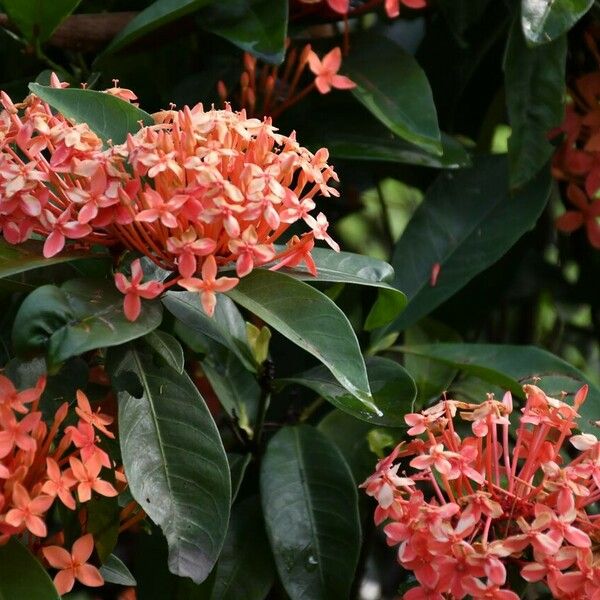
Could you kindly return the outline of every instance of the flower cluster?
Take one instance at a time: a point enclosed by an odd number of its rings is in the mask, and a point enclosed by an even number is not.
[[[77,392],[76,423],[62,428],[69,415],[69,406],[66,402],[60,406],[48,427],[38,407],[46,383],[42,377],[34,388],[18,391],[9,379],[0,374],[0,544],[5,544],[13,536],[26,537],[31,548],[40,551],[51,566],[60,570],[54,581],[60,594],[70,591],[74,584],[74,577],[87,586],[103,585],[103,580],[97,568],[86,563],[93,550],[93,536],[88,533],[75,542],[72,555],[57,545],[41,547],[48,535],[47,514],[57,501],[70,510],[76,510],[91,499],[94,493],[106,497],[116,496],[118,492],[114,485],[104,478],[109,474],[117,486],[123,487],[125,483],[124,475],[114,467],[107,453],[98,445],[100,434],[111,439],[115,436],[107,429],[113,418],[92,409],[84,392]],[[60,532],[51,536],[55,542],[60,542],[63,537]]]
[[[427,7],[427,0],[378,0],[366,2],[364,7],[360,5],[352,9],[350,0],[299,0],[304,4],[319,4],[323,2],[330,10],[339,15],[351,15],[356,11],[362,12],[367,9],[371,10],[375,6],[383,4],[385,8],[386,13],[389,18],[395,18],[399,16],[401,4],[402,5],[412,9],[421,9]]]
[[[398,562],[413,573],[420,584],[403,595],[406,600],[461,599],[465,597],[505,600],[518,600],[518,594],[506,588],[507,567],[528,582],[544,582],[557,599],[594,599],[600,597],[600,567],[591,547],[600,541],[599,516],[594,508],[600,497],[600,443],[593,434],[575,434],[579,408],[587,395],[587,385],[576,393],[573,407],[560,399],[549,397],[537,386],[525,385],[526,402],[516,430],[515,441],[511,444],[511,416],[513,408],[510,392],[499,402],[491,394],[481,405],[446,399],[420,413],[405,415],[412,441],[399,444],[392,453],[377,464],[376,472],[361,485],[379,502],[375,514],[376,524],[387,522],[384,529],[389,545],[398,546]],[[411,469],[410,473],[398,471],[403,466]]]
[[[324,240],[335,250],[340,249],[327,232],[328,222],[323,212],[313,215],[316,195],[330,196],[339,194],[328,182],[337,179],[324,148],[314,154],[299,145],[293,132],[290,136],[279,135],[269,119],[259,120],[229,109],[205,111],[201,104],[178,111],[168,110],[154,114],[155,124],[143,127],[121,144],[103,148],[102,141],[84,124],[75,124],[49,108],[41,99],[32,94],[17,106],[3,92],[0,99],[4,109],[0,114],[0,232],[9,243],[19,244],[36,234],[44,237],[44,256],[50,257],[60,253],[69,239],[87,247],[97,244],[127,249],[144,254],[162,268],[176,272],[168,284],[199,292],[206,313],[213,314],[216,293],[229,290],[256,266],[269,263],[273,269],[305,263],[311,272],[316,273],[310,254],[316,240]],[[133,266],[131,281],[117,274],[116,285],[126,296],[126,316],[134,321],[140,312],[140,298],[154,298],[166,288],[159,282],[140,283],[143,276],[137,263]],[[304,221],[309,231],[291,238],[283,249],[274,244],[296,221]],[[218,267],[234,265],[237,277],[217,277]],[[136,99],[132,92],[116,87],[106,91],[128,100]],[[53,76],[52,86],[64,86]]]

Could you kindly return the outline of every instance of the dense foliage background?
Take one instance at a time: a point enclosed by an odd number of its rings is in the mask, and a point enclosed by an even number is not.
[[[326,146],[339,177],[339,198],[316,200],[331,222],[330,232],[348,255],[314,250],[319,275],[256,270],[227,296],[220,294],[215,315],[207,318],[192,292],[169,292],[160,300],[146,301],[140,319],[131,325],[122,314],[122,296],[113,289],[113,272],[129,270],[132,254],[90,258],[75,247],[59,260],[44,260],[35,240],[21,248],[0,240],[0,366],[19,389],[33,387],[41,373],[49,377],[40,408],[46,419],[79,388],[116,420],[117,441],[103,440],[111,458],[123,464],[130,486],[116,498],[95,497],[82,518],[96,539],[94,561],[108,583],[98,591],[78,587],[68,598],[279,599],[391,598],[415,584],[412,575],[399,567],[380,530],[372,524],[373,504],[357,487],[374,469],[375,462],[405,436],[404,415],[426,406],[443,393],[474,403],[509,389],[522,399],[521,384],[541,377],[541,387],[553,395],[591,386],[579,426],[591,432],[600,418],[600,299],[597,289],[600,238],[594,209],[577,206],[566,196],[569,185],[580,186],[590,207],[597,201],[600,148],[593,145],[600,85],[580,83],[584,75],[600,72],[599,6],[592,0],[430,0],[423,9],[400,4],[400,17],[390,19],[381,1],[351,0],[346,16],[322,2],[295,0],[81,0],[2,0],[0,86],[16,104],[32,90],[60,112],[109,138],[136,129],[137,116],[82,97],[53,96],[48,85],[52,71],[73,88],[131,88],[146,113],[198,103],[222,107],[224,100],[258,118],[271,115],[280,133],[296,132],[299,142],[313,151]],[[56,598],[45,576],[31,577],[37,558],[11,546],[0,547],[0,597]],[[304,61],[307,43],[321,58],[338,46],[343,55],[340,71],[357,85],[320,94]],[[48,519],[49,527],[72,541],[73,516],[57,508]],[[134,499],[146,512],[119,534],[119,511]],[[569,127],[568,110],[589,116],[584,134]],[[513,583],[521,597],[540,598],[547,592]],[[557,222],[566,207],[583,215]],[[162,278],[148,260],[144,273]],[[35,554],[37,542],[23,539]]]

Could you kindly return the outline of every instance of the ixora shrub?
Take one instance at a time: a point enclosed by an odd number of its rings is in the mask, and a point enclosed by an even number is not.
[[[12,600],[365,600],[600,599],[600,444],[600,305],[595,284],[600,264],[600,10],[593,0],[276,0],[126,0],[115,2],[2,0],[0,16],[0,396],[0,598]]]

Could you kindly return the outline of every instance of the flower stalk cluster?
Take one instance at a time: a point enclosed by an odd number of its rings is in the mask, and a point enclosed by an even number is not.
[[[518,419],[514,419],[512,398],[508,392],[500,402],[490,395],[481,405],[446,399],[432,407],[405,417],[411,442],[401,442],[391,454],[377,464],[376,472],[361,485],[376,500],[375,523],[386,523],[384,529],[389,544],[397,547],[398,563],[413,573],[420,584],[403,595],[406,600],[461,599],[465,597],[505,600],[518,600],[519,596],[507,587],[507,571],[527,582],[543,582],[557,599],[594,599],[600,596],[600,567],[594,549],[600,540],[597,504],[600,499],[600,443],[593,434],[575,434],[579,416],[577,411],[586,399],[587,385],[576,393],[573,406],[547,395],[536,385],[525,385],[526,403]]]

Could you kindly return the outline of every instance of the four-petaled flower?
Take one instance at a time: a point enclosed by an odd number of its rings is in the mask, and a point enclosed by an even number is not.
[[[590,201],[584,192],[576,184],[569,184],[567,188],[567,198],[576,210],[568,210],[556,219],[556,228],[565,233],[570,233],[584,226],[585,228],[588,240],[593,247],[600,249],[600,224],[597,219],[600,218],[600,199],[593,199]]]
[[[125,295],[124,304],[124,313],[128,320],[135,321],[138,317],[141,311],[141,298],[146,299],[153,299],[160,295],[164,290],[164,286],[158,281],[149,281],[141,284],[144,275],[142,269],[140,260],[136,259],[131,264],[131,280],[127,279],[123,273],[115,273],[115,284],[118,290]]]
[[[322,61],[314,51],[309,54],[308,59],[309,68],[316,77],[315,84],[319,92],[323,94],[330,92],[332,88],[341,89],[352,89],[357,85],[347,77],[337,74],[341,66],[342,58],[341,49],[336,47],[324,56]]]

